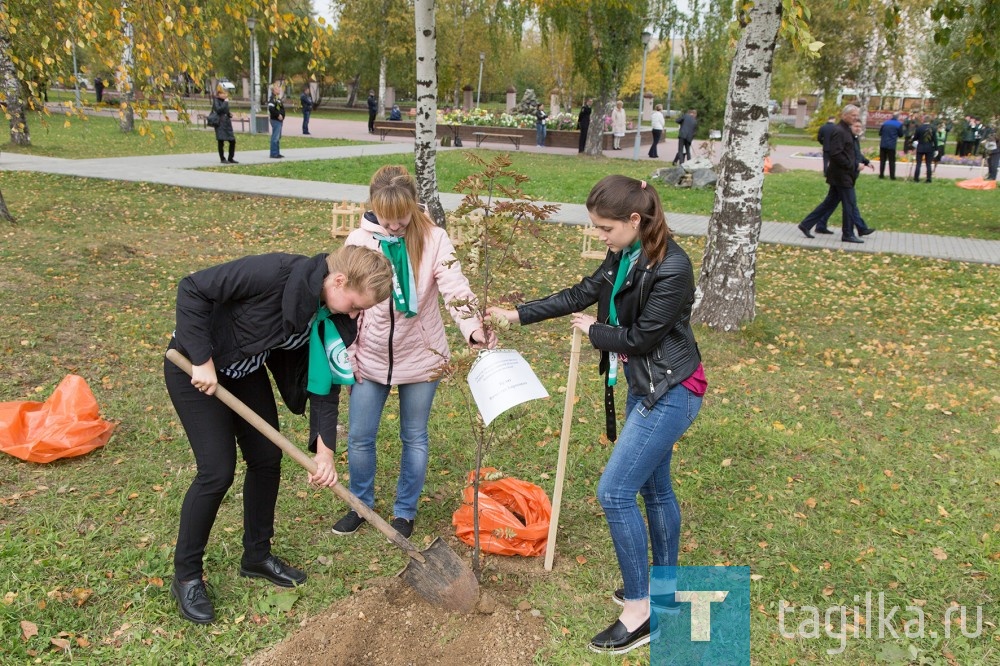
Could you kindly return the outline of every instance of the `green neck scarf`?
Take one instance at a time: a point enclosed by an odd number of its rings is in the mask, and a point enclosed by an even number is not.
[[[333,385],[353,385],[355,381],[353,370],[348,356],[346,347],[332,319],[332,313],[327,307],[321,305],[311,325],[309,345],[307,391],[317,395],[329,395]]]
[[[609,306],[609,314],[608,323],[615,326],[619,324],[615,299],[632,267],[636,262],[641,251],[641,242],[637,239],[633,244],[623,251],[620,260],[618,269],[612,291]],[[607,378],[607,386],[615,386],[617,382],[618,355],[612,351],[609,355],[609,368]]]
[[[391,262],[393,269],[393,289],[392,296],[397,311],[404,313],[407,318],[417,315],[417,295],[415,289],[415,281],[411,265],[410,265],[404,239],[400,237],[391,236],[375,233],[374,238],[379,241],[383,253]]]

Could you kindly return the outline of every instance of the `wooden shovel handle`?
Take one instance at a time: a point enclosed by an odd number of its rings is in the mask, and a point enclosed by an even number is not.
[[[317,466],[311,457],[293,444],[276,429],[220,384],[217,384],[214,395],[309,472],[316,473]],[[404,537],[356,496],[338,482],[334,484],[331,488],[336,495],[349,504],[352,509],[383,533],[393,544],[407,552],[409,556],[421,562],[425,561],[423,557],[410,541]],[[174,348],[166,351],[166,358],[190,376],[192,373],[192,362]]]

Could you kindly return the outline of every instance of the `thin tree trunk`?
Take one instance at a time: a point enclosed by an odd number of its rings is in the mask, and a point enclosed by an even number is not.
[[[605,118],[614,107],[616,96],[615,92],[606,93],[602,91],[593,106],[586,144],[585,153],[592,156],[601,156],[603,152],[603,136],[605,128]]]
[[[349,84],[349,93],[346,105],[349,108],[353,108],[356,102],[358,89],[360,84],[360,72],[357,72]]]
[[[7,221],[12,224],[16,224],[16,219],[12,215],[9,210],[3,197],[2,190],[0,190],[0,218]]]
[[[873,92],[876,88],[876,75],[878,64],[880,46],[882,41],[880,26],[875,11],[875,2],[866,11],[866,18],[871,24],[871,29],[865,38],[864,51],[865,55],[862,60],[862,66],[858,83],[858,105],[860,109],[860,120],[862,128],[867,126],[868,107]]]
[[[436,49],[435,6],[434,0],[415,0],[416,66],[416,86],[417,106],[415,142],[415,175],[421,200],[426,205],[433,220],[440,226],[445,225],[445,214],[439,198],[436,176],[436,100],[438,92],[436,71],[437,67]]]
[[[120,98],[119,121],[120,130],[124,133],[129,133],[134,130],[133,88],[133,81],[131,75],[134,66],[133,55],[133,27],[126,17],[128,8],[126,2],[122,2],[122,17],[125,22],[123,28],[125,38],[121,61],[117,78],[117,87],[121,94]]]
[[[378,110],[378,118],[385,121],[385,96],[386,92],[387,60],[384,49],[380,60],[379,75]]]
[[[18,145],[30,145],[30,135],[24,108],[23,87],[16,74],[16,69],[12,60],[12,46],[9,34],[0,30],[0,101],[5,102],[5,109],[9,122],[11,143]],[[4,0],[0,0],[0,15],[6,15],[6,9]]]
[[[733,62],[727,96],[723,141],[725,152],[722,159],[713,212],[709,222],[705,254],[696,292],[693,320],[719,330],[732,331],[755,317],[755,288],[756,256],[761,226],[761,195],[764,178],[763,167],[768,145],[768,112],[774,52],[782,13],[782,0],[756,0],[749,14],[749,23],[744,26]]]

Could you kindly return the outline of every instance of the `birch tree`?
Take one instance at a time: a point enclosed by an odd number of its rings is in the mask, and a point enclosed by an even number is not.
[[[445,214],[439,198],[436,174],[436,151],[435,147],[438,85],[437,87],[437,72],[435,12],[435,0],[414,0],[414,18],[416,42],[416,91],[417,113],[415,121],[415,175],[420,197],[432,218],[437,224],[443,226],[445,221]]]
[[[737,16],[741,32],[730,74],[723,137],[724,153],[721,164],[713,211],[709,222],[705,253],[696,291],[696,299],[692,319],[722,331],[734,331],[744,322],[752,321],[755,315],[756,256],[761,226],[761,196],[764,177],[763,167],[768,145],[768,112],[774,52],[780,29],[785,28],[795,44],[815,52],[823,45],[813,42],[803,21],[809,14],[796,0],[756,0],[751,6],[744,5]],[[789,14],[782,16],[787,6]]]

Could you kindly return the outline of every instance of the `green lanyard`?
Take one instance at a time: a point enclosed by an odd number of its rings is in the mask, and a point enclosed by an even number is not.
[[[637,239],[632,245],[622,252],[617,273],[610,298],[608,323],[615,326],[619,324],[615,299],[626,279],[628,274],[635,263],[641,251],[641,242]],[[609,352],[609,368],[607,380],[607,386],[616,386],[617,380],[618,353]]]

